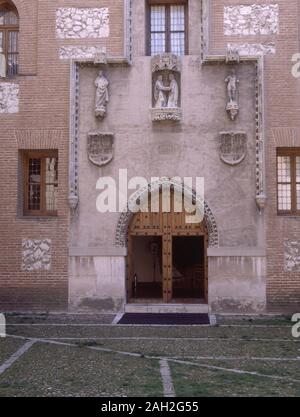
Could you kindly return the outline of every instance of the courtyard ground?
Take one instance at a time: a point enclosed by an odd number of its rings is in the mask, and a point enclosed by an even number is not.
[[[253,320],[236,318],[218,318],[216,326],[120,326],[112,324],[114,316],[90,316],[40,315],[32,316],[12,315],[7,318],[7,338],[0,338],[0,397],[15,396],[132,396],[155,397],[170,396],[176,397],[189,396],[196,397],[213,396],[300,396],[300,340],[293,338],[291,333],[292,323],[287,319],[269,318]]]

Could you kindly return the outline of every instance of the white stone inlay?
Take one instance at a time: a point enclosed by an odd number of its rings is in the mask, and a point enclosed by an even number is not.
[[[88,46],[64,46],[59,49],[59,55],[60,59],[88,59],[95,58],[96,54],[106,53],[106,48],[102,47]]]
[[[284,242],[285,256],[285,271],[288,272],[300,272],[300,240],[285,240]]]
[[[43,271],[41,270],[49,271],[51,267],[51,239],[37,240],[23,239],[22,244],[22,251],[23,249],[22,258],[22,270],[25,271]]]
[[[276,52],[275,42],[270,42],[269,43],[257,44],[253,43],[249,43],[237,44],[239,43],[232,44],[228,44],[228,49],[230,48],[236,51],[238,51],[241,56],[253,56],[271,54],[275,54]]]
[[[253,35],[273,35],[279,33],[279,8],[278,4],[255,4],[251,5],[224,6],[224,34],[229,36],[234,35],[242,35],[246,36]]]
[[[94,38],[103,38],[109,36],[109,8],[66,8],[62,7],[57,9],[56,16],[56,27],[57,37],[61,39],[71,39]]]
[[[0,85],[0,113],[18,113],[19,111],[19,85],[15,83],[11,83],[1,82]]]

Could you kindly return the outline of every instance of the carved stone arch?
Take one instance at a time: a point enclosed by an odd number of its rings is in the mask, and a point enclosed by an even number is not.
[[[138,199],[141,200],[147,196],[152,190],[152,192],[163,186],[172,186],[176,189],[182,191],[182,185],[174,181],[167,178],[162,178],[148,186],[140,189],[131,195],[128,201],[126,210],[120,215],[116,230],[115,241],[115,245],[118,247],[126,247],[127,243],[128,229],[131,221],[135,213],[130,210],[130,208]],[[206,224],[209,240],[209,247],[219,247],[219,234],[216,220],[210,207],[207,202],[197,198],[195,191],[184,185],[184,191],[188,193],[196,200],[196,205],[202,208],[204,204],[204,220]]]

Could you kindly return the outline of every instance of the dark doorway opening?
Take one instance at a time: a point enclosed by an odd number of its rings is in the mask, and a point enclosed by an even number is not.
[[[144,299],[148,301],[152,299],[154,300],[163,299],[163,284],[162,261],[162,236],[134,236],[132,241],[133,257],[133,265],[132,298],[142,300]]]
[[[173,277],[173,299],[205,299],[205,241],[204,236],[192,237],[173,237],[173,251],[172,255]]]

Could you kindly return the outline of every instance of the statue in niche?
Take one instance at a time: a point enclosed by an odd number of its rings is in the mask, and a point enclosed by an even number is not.
[[[160,108],[178,108],[179,92],[179,87],[174,75],[175,74],[169,74],[169,78],[170,84],[169,86],[165,86],[163,82],[163,75],[158,75],[157,81],[156,81],[154,90],[155,108],[159,109]]]
[[[232,69],[230,75],[224,80],[227,85],[228,102],[226,108],[226,109],[229,114],[232,121],[234,121],[235,120],[237,116],[239,111],[238,98],[238,90],[239,80],[237,77],[235,69]]]
[[[100,70],[95,82],[96,88],[96,98],[95,109],[96,117],[98,117],[102,119],[106,116],[106,112],[107,104],[109,101],[109,96],[108,89],[109,83],[105,76],[104,75],[102,70]]]
[[[179,87],[174,75],[175,74],[171,74],[169,75],[170,85],[170,90],[167,107],[170,108],[176,108],[178,107],[179,91]]]
[[[154,91],[155,107],[156,108],[162,108],[166,107],[167,102],[165,92],[169,92],[171,90],[170,87],[168,87],[164,86],[163,80],[163,76],[161,75],[159,75],[156,82]]]

